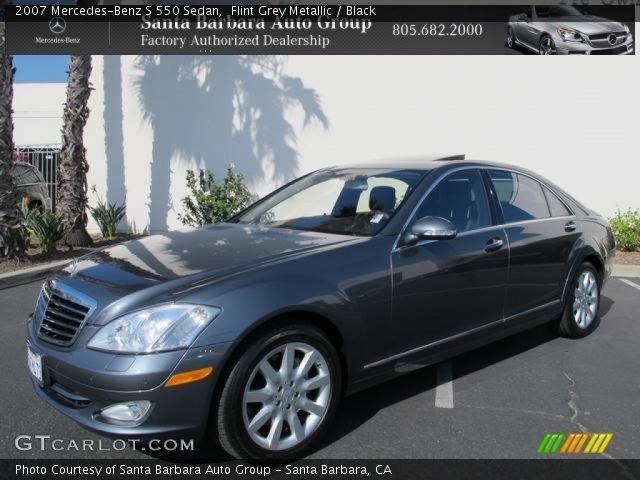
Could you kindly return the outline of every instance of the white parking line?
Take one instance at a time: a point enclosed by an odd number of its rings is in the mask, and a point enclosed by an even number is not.
[[[619,279],[619,280],[632,287],[638,290],[640,290],[640,285],[635,283],[635,282],[622,278]]]
[[[435,400],[435,407],[440,408],[454,408],[453,395],[452,372],[452,366],[451,361],[447,360],[438,364],[437,371],[437,384]]]

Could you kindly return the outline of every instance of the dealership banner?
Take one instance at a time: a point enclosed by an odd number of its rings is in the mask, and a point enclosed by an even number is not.
[[[375,55],[526,54],[537,53],[593,55],[634,54],[636,9],[631,2],[574,6],[565,2],[548,6],[514,5],[286,5],[105,5],[84,7],[56,5],[15,5],[7,7],[4,17],[4,47],[9,54],[260,54],[282,54]]]
[[[0,460],[0,478],[7,480],[55,479],[64,480],[117,479],[136,480],[191,479],[246,480],[263,479],[270,480],[313,479],[354,480],[377,479],[402,480],[449,479],[458,478],[468,480],[489,478],[493,480],[510,479],[527,480],[531,479],[562,480],[577,478],[584,480],[638,479],[640,460],[577,460],[573,461],[543,460],[414,460],[305,460],[287,464],[258,464],[247,462],[198,463],[194,462],[175,463],[149,460]]]

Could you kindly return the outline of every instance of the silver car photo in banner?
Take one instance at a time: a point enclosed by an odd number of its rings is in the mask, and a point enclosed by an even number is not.
[[[565,54],[589,54],[594,55],[629,54],[634,52],[633,36],[628,26],[622,23],[585,13],[573,6],[557,5],[523,7],[523,12],[510,17],[507,30],[507,44],[508,48],[523,47],[542,55]]]

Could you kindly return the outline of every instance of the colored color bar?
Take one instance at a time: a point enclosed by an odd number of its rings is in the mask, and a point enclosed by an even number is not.
[[[592,448],[592,453],[597,453],[599,448],[600,448],[601,444],[605,438],[606,436],[606,434],[598,434],[598,438]]]
[[[598,437],[598,435],[596,434],[592,434],[591,438],[585,449],[585,453],[593,453],[592,450],[592,448],[596,441]]]
[[[582,437],[580,441],[576,447],[576,449],[574,453],[580,453],[583,446],[590,434],[586,433],[582,435]]]
[[[551,450],[554,444],[556,439],[558,436],[558,434],[553,434],[547,443],[545,447],[544,453],[552,453]]]
[[[573,441],[575,437],[575,433],[571,433],[563,445],[561,450],[560,453],[566,453],[570,445]]]
[[[546,434],[539,446],[537,450],[537,453],[543,453],[545,447],[551,436],[551,434]]]
[[[570,454],[573,453],[578,443],[582,437],[582,434],[576,434],[572,443],[567,452],[568,453]]]
[[[598,453],[603,453],[605,450],[610,441],[611,441],[613,434],[609,433],[608,435],[607,433],[603,442],[598,451]]]
[[[549,453],[556,453],[561,444],[562,440],[565,438],[565,434],[558,434],[558,437],[555,443],[551,449],[551,452]]]

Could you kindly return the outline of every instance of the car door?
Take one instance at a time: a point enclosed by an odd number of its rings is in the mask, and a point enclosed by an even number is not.
[[[423,217],[436,216],[448,219],[457,227],[457,236],[451,240],[423,241],[413,244],[403,244],[401,240],[392,254],[393,294],[392,350],[396,355],[502,320],[508,270],[508,247],[503,229],[496,225],[492,216],[486,187],[480,169],[468,168],[450,173],[434,186],[412,216],[408,225]]]
[[[579,226],[568,207],[549,189],[532,177],[522,173],[498,169],[489,169],[487,173],[493,185],[502,213],[510,249],[510,263],[509,282],[505,304],[505,317],[510,317],[559,301],[563,285],[568,272],[568,260],[574,245],[579,237]]]
[[[532,15],[532,7],[528,7],[522,16],[522,20],[515,21],[514,30],[518,40],[523,43],[534,48],[537,48],[537,36],[534,32],[536,31],[532,23],[533,20]]]

